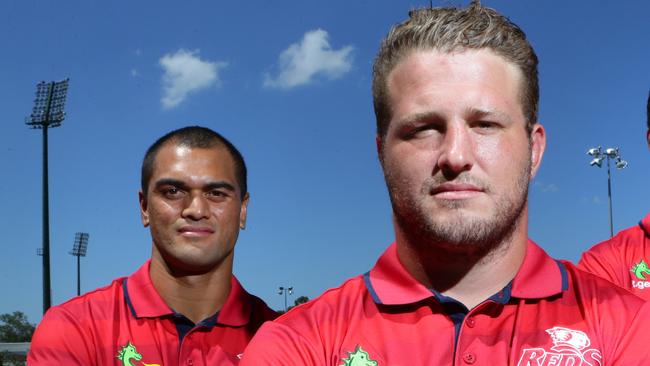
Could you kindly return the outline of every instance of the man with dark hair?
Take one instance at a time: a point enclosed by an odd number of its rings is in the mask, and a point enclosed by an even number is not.
[[[621,231],[614,237],[595,245],[583,254],[578,265],[580,269],[590,272],[608,280],[617,285],[624,288],[646,300],[650,300],[650,213],[636,225]],[[646,135],[648,147],[650,148],[650,91],[647,102],[647,128]]]
[[[396,239],[370,271],[262,326],[247,348],[242,365],[372,365],[643,365],[650,357],[646,334],[650,318],[650,308],[640,299],[595,276],[577,270],[570,262],[554,260],[528,238],[527,192],[530,181],[540,165],[546,142],[545,130],[537,121],[538,88],[536,55],[521,30],[498,12],[474,2],[467,8],[429,8],[412,11],[408,20],[392,29],[382,44],[374,65],[373,93],[377,125],[377,149],[391,201]]]
[[[237,365],[245,347],[263,321],[274,319],[276,314],[260,299],[247,293],[232,274],[235,244],[240,230],[245,227],[249,197],[246,187],[246,168],[242,155],[228,140],[210,129],[193,126],[173,131],[162,137],[147,150],[142,167],[142,188],[139,194],[142,222],[145,227],[150,227],[153,242],[151,259],[129,277],[117,279],[110,285],[75,298],[48,311],[34,334],[28,357],[30,365],[179,365]]]

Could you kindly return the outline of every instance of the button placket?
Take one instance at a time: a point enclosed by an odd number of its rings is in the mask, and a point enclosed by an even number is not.
[[[467,364],[474,364],[476,361],[476,357],[473,353],[469,352],[467,352],[463,354],[463,361]]]
[[[476,325],[476,321],[474,317],[468,317],[465,322],[468,328],[474,328]]]

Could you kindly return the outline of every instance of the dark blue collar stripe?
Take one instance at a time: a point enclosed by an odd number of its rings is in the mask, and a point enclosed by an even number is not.
[[[128,278],[125,278],[122,285],[124,294],[125,300],[132,314],[136,319],[137,317],[137,315],[132,303],[131,302],[128,291],[127,286],[127,282]]]
[[[564,264],[557,260],[555,260],[559,268],[561,274],[562,282],[562,291],[564,291],[568,290],[569,286],[569,282],[568,275],[566,268]]]
[[[370,272],[366,272],[363,276],[364,281],[367,289],[371,296],[374,302],[378,304],[382,304],[382,303],[372,285],[370,279]]]
[[[650,233],[643,224],[642,220],[641,222],[640,220],[638,224],[642,230],[645,234],[646,236],[650,237]]]
[[[487,299],[496,303],[505,305],[506,304],[510,301],[512,288],[512,281],[510,281],[502,290],[497,293],[496,293],[489,298]]]

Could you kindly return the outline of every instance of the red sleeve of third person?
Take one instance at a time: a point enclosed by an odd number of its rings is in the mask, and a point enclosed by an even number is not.
[[[608,241],[597,244],[583,254],[577,266],[580,269],[589,272],[607,280],[619,286],[624,287],[627,277],[621,271],[626,271],[625,262],[621,259],[618,251],[612,249],[612,245],[615,238],[613,238]]]

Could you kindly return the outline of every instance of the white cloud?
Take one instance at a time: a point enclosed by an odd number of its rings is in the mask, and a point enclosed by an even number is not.
[[[581,199],[582,202],[588,204],[600,205],[602,202],[602,201],[598,196],[588,197],[584,197],[584,195]]]
[[[179,49],[175,54],[167,54],[160,58],[159,63],[165,71],[162,77],[163,91],[161,102],[164,108],[167,109],[175,107],[185,100],[188,94],[204,89],[214,85],[218,86],[220,83],[218,72],[222,68],[228,65],[224,62],[213,62],[205,60],[201,60],[198,55],[199,50],[191,51],[183,49]]]
[[[552,193],[557,192],[559,191],[559,187],[553,183],[547,184],[537,181],[536,180],[535,185],[535,186],[545,193]]]
[[[142,75],[138,72],[138,70],[134,68],[132,69],[131,70],[131,75],[134,77],[138,77]]]
[[[334,79],[340,77],[349,71],[352,65],[352,46],[346,46],[334,51],[329,44],[328,34],[325,30],[317,29],[305,33],[301,41],[291,45],[281,53],[278,60],[279,66],[279,74],[274,78],[269,75],[265,75],[264,86],[273,88],[288,89],[310,83],[316,75],[323,75],[330,79]]]
[[[141,49],[136,49],[134,52],[135,55],[137,56],[141,56],[142,54],[142,53]]]

